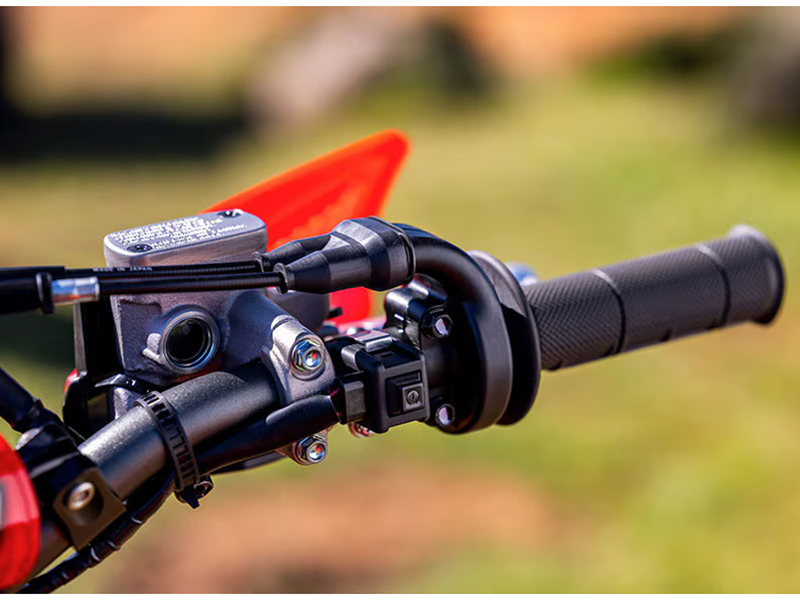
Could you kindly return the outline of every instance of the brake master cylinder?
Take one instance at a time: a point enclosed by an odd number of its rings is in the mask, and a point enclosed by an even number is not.
[[[280,313],[289,312],[313,332],[320,326],[329,309],[327,297],[259,290],[235,290],[229,291],[165,293],[116,296],[111,301],[116,333],[118,352],[125,374],[155,385],[171,385],[186,378],[217,369],[234,367],[257,358],[269,335],[268,324]],[[253,254],[266,252],[267,232],[265,224],[257,217],[239,210],[190,216],[111,233],[104,238],[104,252],[107,267],[139,267],[252,260]],[[127,410],[136,397],[129,390],[117,389],[114,395],[115,412],[119,414]]]

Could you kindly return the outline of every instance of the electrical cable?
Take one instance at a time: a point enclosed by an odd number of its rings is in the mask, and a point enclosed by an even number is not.
[[[172,493],[174,476],[170,475],[160,485],[157,480],[152,480],[154,485],[145,485],[132,495],[127,502],[129,509],[115,521],[95,540],[46,572],[36,577],[19,590],[20,593],[42,594],[51,592],[65,585],[87,570],[99,564],[128,541],[160,507]]]

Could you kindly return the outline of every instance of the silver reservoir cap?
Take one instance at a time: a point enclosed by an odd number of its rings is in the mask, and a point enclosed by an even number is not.
[[[108,234],[104,239],[104,254],[108,267],[148,266],[246,260],[250,259],[253,252],[262,252],[266,251],[267,233],[265,223],[255,216],[237,209],[215,213],[201,214],[128,229]]]

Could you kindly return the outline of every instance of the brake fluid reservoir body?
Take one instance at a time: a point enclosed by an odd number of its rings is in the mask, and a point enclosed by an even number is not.
[[[265,295],[261,290],[242,291],[190,292],[114,296],[111,301],[119,354],[125,373],[158,384],[168,384],[185,377],[222,366],[225,347],[230,336],[230,309],[238,296],[245,293]],[[104,251],[107,267],[138,267],[215,262],[245,261],[251,259],[254,252],[266,252],[267,226],[257,217],[237,209],[217,213],[201,214],[133,228],[108,234],[104,239]]]

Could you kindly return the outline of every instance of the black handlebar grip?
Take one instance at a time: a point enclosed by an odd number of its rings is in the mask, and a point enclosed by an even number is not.
[[[784,293],[784,274],[779,255],[769,240],[754,228],[741,225],[732,229],[726,237],[667,252],[527,285],[523,289],[539,331],[543,368],[552,370],[596,359],[682,336],[748,321],[765,324],[771,322],[778,312]]]

